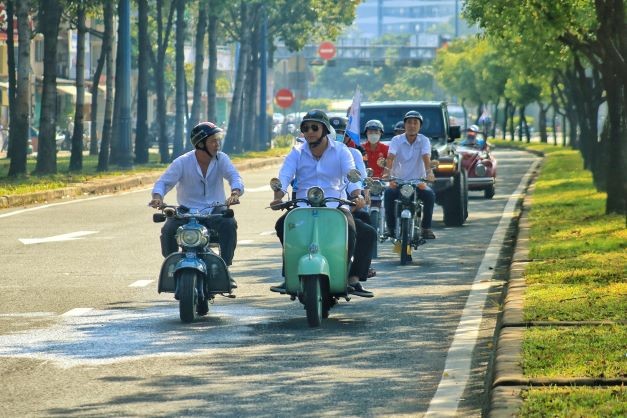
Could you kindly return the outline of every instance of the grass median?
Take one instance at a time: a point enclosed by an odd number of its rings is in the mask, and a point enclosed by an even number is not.
[[[160,155],[150,152],[149,157],[149,163],[138,165],[129,170],[121,170],[112,164],[109,171],[97,172],[98,156],[83,155],[83,169],[79,172],[69,172],[70,155],[66,153],[57,156],[57,174],[51,175],[29,175],[12,178],[7,177],[10,162],[8,158],[0,159],[0,196],[18,195],[41,191],[59,189],[81,183],[131,175],[163,172],[168,165],[160,163]],[[289,151],[289,147],[281,147],[261,152],[251,152],[229,156],[235,164],[253,158],[266,158],[286,155]],[[36,165],[36,159],[33,155],[27,159],[27,173],[32,173]]]
[[[579,151],[545,144],[502,141],[494,140],[495,146],[519,147],[544,152],[545,160],[531,197],[529,252],[530,261],[525,270],[526,290],[523,314],[526,321],[555,321],[555,326],[529,328],[524,332],[522,365],[524,376],[532,378],[627,378],[627,327],[624,323],[627,311],[627,232],[624,215],[605,215],[605,194],[595,190],[590,173],[582,169],[583,163]],[[523,393],[524,404],[520,416],[560,416],[602,417],[627,415],[627,390],[623,387],[599,387],[533,387]],[[584,321],[614,321],[612,325],[585,325]],[[560,326],[559,321],[582,321],[582,325]]]

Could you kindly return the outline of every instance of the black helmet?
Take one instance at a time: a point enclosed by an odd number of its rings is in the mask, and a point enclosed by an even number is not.
[[[405,121],[398,121],[395,125],[394,127],[394,131],[405,131],[404,122]]]
[[[340,132],[342,133],[346,131],[347,123],[347,118],[345,117],[337,116],[333,116],[328,119],[330,120],[329,121],[330,125],[334,128],[336,132]]]
[[[383,135],[384,131],[384,127],[380,120],[373,119],[366,122],[364,129],[364,135],[368,129],[375,130],[379,130]]]
[[[213,135],[223,132],[223,130],[211,122],[201,122],[192,129],[190,133],[190,139],[192,146],[196,148],[197,145]]]
[[[414,110],[409,110],[405,115],[403,121],[403,123],[405,123],[407,119],[414,118],[419,120],[422,126],[423,122],[423,118],[422,115],[418,112]]]
[[[326,134],[330,134],[331,130],[329,119],[325,112],[321,110],[315,109],[306,113],[303,118],[300,125],[302,127],[303,123],[310,121],[318,122],[324,125],[327,131]]]

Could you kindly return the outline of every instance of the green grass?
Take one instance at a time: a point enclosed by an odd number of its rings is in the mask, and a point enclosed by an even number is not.
[[[79,172],[69,172],[69,156],[57,156],[57,174],[39,176],[31,174],[15,178],[8,178],[7,175],[9,170],[10,160],[5,158],[0,160],[0,196],[25,194],[38,191],[58,189],[70,186],[77,183],[83,183],[95,180],[153,172],[162,172],[168,164],[161,164],[159,154],[149,153],[149,164],[135,165],[132,170],[122,170],[111,164],[110,171],[102,172],[97,172],[98,156],[83,156],[83,170]],[[276,148],[261,152],[250,152],[238,155],[232,155],[231,159],[235,162],[239,162],[254,158],[264,158],[284,155],[288,153],[289,148]],[[36,161],[35,157],[28,157],[27,162],[27,172],[31,173],[35,170]]]
[[[532,388],[523,392],[522,396],[524,400],[523,406],[520,412],[520,417],[538,418],[551,417],[578,418],[598,418],[621,417],[627,416],[627,388],[623,387],[617,388],[558,387],[551,388]]]
[[[524,319],[528,321],[577,321],[602,320],[625,321],[627,317],[627,231],[624,215],[605,215],[605,194],[595,190],[590,173],[582,168],[583,164],[579,151],[545,144],[494,140],[495,145],[540,151],[545,154],[545,160],[531,196],[529,254],[530,262],[526,265],[525,278],[527,284],[524,306]],[[524,330],[522,364],[524,376],[549,378],[588,377],[627,377],[627,325],[617,325],[560,327],[534,327]],[[627,392],[626,388],[589,388],[585,387],[553,388],[537,387],[523,392],[523,408],[519,411],[521,417],[610,417],[627,416]]]
[[[523,340],[523,368],[525,376],[534,378],[569,377],[615,378],[627,376],[627,326],[613,325],[601,326],[551,327],[533,327],[526,330]]]

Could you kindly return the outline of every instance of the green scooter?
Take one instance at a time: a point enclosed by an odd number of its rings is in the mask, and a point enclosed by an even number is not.
[[[285,219],[283,256],[285,273],[285,288],[292,300],[298,299],[305,307],[308,324],[312,327],[319,327],[323,318],[328,318],[329,310],[342,298],[349,302],[350,298],[347,292],[349,264],[348,255],[348,227],[345,215],[336,208],[326,207],[327,203],[335,202],[344,205],[354,206],[353,202],[344,199],[324,196],[323,190],[319,187],[311,187],[307,193],[307,198],[296,198],[274,206],[273,208],[290,210]],[[280,180],[274,177],[270,183],[272,190],[277,191],[283,189]],[[361,180],[359,171],[349,173],[349,181],[356,182]],[[309,207],[296,207],[300,203],[306,203]]]

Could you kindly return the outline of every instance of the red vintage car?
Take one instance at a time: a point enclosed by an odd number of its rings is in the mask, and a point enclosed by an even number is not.
[[[463,165],[467,172],[468,188],[471,191],[483,190],[485,198],[490,199],[494,196],[495,190],[497,162],[490,150],[489,144],[481,138],[477,138],[477,140],[470,143],[466,140],[461,142],[457,147],[457,151],[461,156]]]

